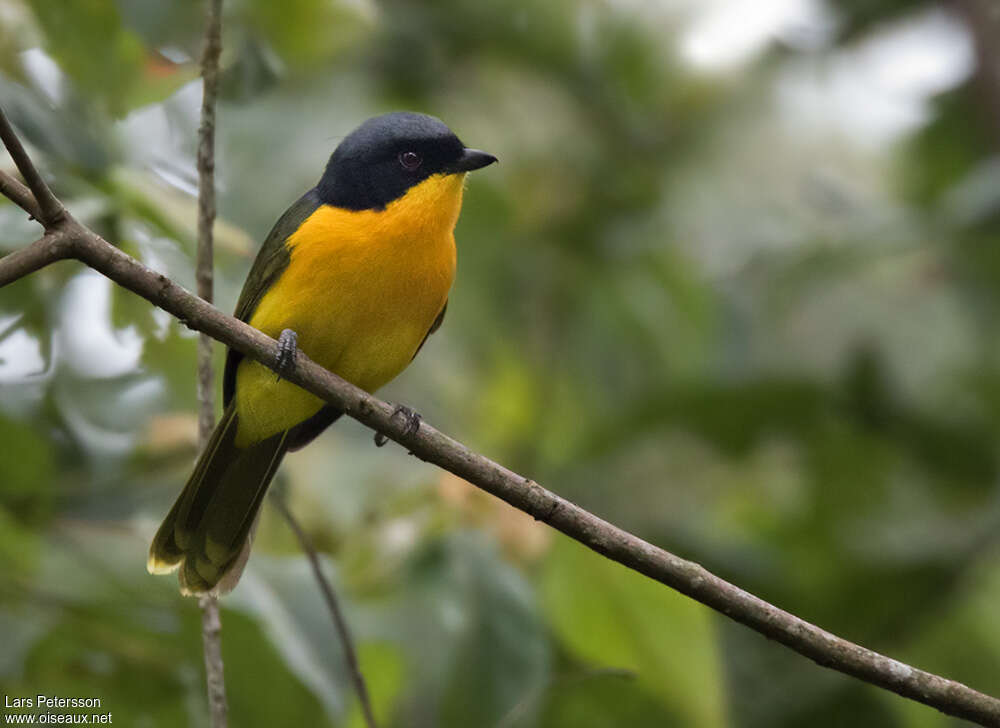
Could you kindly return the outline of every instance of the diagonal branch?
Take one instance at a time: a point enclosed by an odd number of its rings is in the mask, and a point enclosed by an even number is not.
[[[920,670],[838,637],[735,586],[698,565],[648,543],[465,446],[423,422],[413,432],[391,405],[341,379],[298,352],[293,368],[282,369],[281,376],[322,398],[339,410],[399,443],[419,458],[434,463],[542,521],[598,553],[682,593],[819,664],[980,725],[1000,728],[1000,700],[957,682]],[[72,256],[181,320],[186,326],[204,333],[277,371],[279,352],[278,342],[191,294],[165,276],[152,271],[67,215],[58,225],[58,234],[28,247],[51,245],[65,250],[51,259]],[[0,286],[38,269],[39,258],[14,253],[0,260]]]
[[[63,220],[66,215],[66,210],[52,192],[35,167],[20,141],[4,111],[0,108],[0,138],[34,196],[38,206],[38,215],[32,213],[48,230]],[[17,199],[10,197],[14,201],[21,204]]]

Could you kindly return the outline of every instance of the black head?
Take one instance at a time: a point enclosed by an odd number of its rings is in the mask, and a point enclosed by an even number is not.
[[[393,112],[369,119],[348,135],[336,148],[317,187],[320,198],[324,203],[353,210],[382,209],[389,203],[403,196],[409,188],[435,174],[451,174],[472,171],[497,161],[493,155],[465,147],[455,134],[441,121],[431,116],[409,112]]]

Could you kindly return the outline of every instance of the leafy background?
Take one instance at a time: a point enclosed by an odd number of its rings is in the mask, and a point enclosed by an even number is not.
[[[282,210],[315,181],[336,141],[368,115],[402,107],[431,112],[503,162],[471,178],[459,228],[459,274],[445,326],[383,396],[415,406],[433,424],[590,509],[839,634],[1000,695],[1000,494],[997,489],[1000,376],[995,320],[1000,303],[1000,89],[985,72],[1000,50],[983,3],[909,0],[517,1],[226,0],[219,138],[218,302],[230,310],[258,243]],[[379,715],[386,726],[597,727],[951,726],[960,722],[820,668],[587,551],[393,446],[377,451],[367,430],[345,421],[284,464],[277,483],[305,524],[346,604]],[[76,264],[61,263],[0,291],[0,693],[100,697],[118,726],[206,726],[198,613],[170,580],[145,574],[147,540],[183,482],[195,454],[194,337],[180,325]],[[0,98],[71,211],[130,253],[193,289],[194,193],[201,3],[140,0],[0,0]],[[233,726],[361,726],[329,618],[291,533],[267,507],[247,576],[224,605],[224,652]],[[38,235],[19,209],[0,203],[0,250],[14,250]]]

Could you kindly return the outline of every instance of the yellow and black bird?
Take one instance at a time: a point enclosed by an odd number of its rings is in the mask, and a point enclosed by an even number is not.
[[[497,161],[491,154],[466,147],[446,125],[432,116],[398,111],[367,120],[338,144],[318,184],[298,200],[278,220],[258,254],[239,298],[235,316],[280,341],[286,367],[298,348],[315,361],[366,391],[374,391],[399,375],[442,322],[457,263],[453,231],[461,209],[465,174]],[[185,487],[159,529],[150,548],[148,570],[162,574],[178,568],[182,593],[226,592],[236,584],[248,558],[253,527],[265,493],[285,452],[308,444],[342,414],[317,397],[275,375],[270,369],[229,349],[222,383],[225,411]]]

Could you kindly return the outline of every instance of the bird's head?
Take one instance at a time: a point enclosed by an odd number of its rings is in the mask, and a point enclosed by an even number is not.
[[[486,166],[498,160],[493,155],[466,147],[444,123],[432,116],[410,112],[393,112],[369,119],[344,138],[335,150],[317,187],[321,200],[327,204],[352,210],[380,210],[430,178],[460,175]]]

